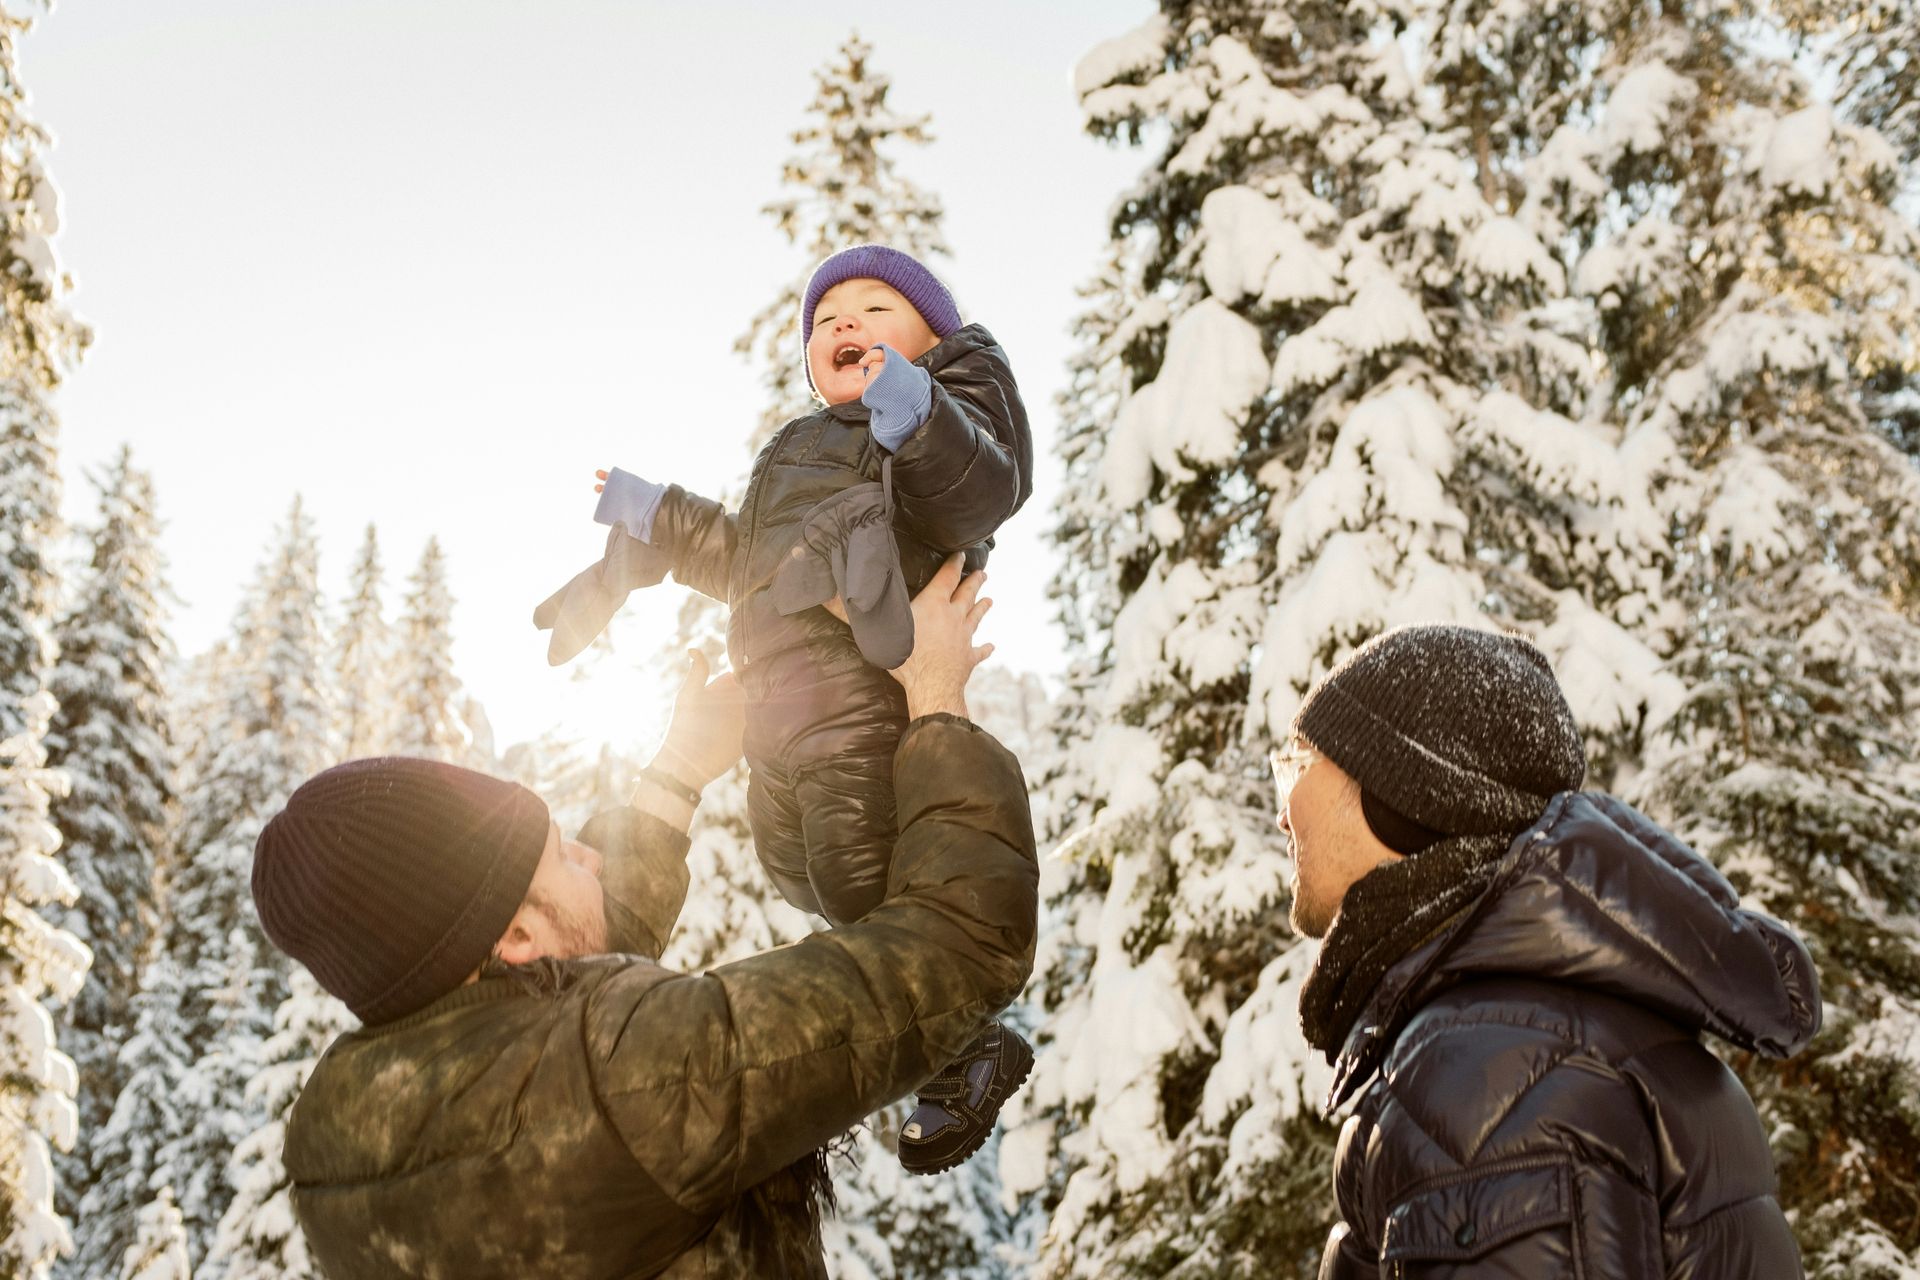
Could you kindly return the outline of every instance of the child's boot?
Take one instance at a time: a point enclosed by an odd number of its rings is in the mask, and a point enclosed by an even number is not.
[[[918,1090],[918,1103],[903,1127],[897,1145],[902,1167],[915,1174],[933,1174],[949,1170],[969,1158],[985,1143],[1006,1100],[1029,1076],[1034,1060],[1032,1046],[1010,1028],[995,1020],[958,1057]]]

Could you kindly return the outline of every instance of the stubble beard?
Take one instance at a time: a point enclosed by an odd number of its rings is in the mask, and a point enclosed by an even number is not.
[[[1295,931],[1304,937],[1323,939],[1332,921],[1306,901],[1300,889],[1296,886],[1289,913],[1289,922]]]
[[[1301,936],[1321,940],[1331,926],[1332,912],[1325,910],[1322,904],[1311,901],[1300,868],[1302,850],[1296,835],[1293,842],[1294,870],[1290,878],[1291,900],[1289,910],[1289,924]]]
[[[553,959],[573,959],[606,953],[607,942],[604,918],[596,924],[550,898],[542,897],[530,903],[547,919],[554,935],[554,950],[550,954]]]

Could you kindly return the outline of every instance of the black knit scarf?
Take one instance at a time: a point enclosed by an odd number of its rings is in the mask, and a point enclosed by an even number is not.
[[[1300,994],[1301,1024],[1308,1042],[1334,1061],[1358,1017],[1391,967],[1477,901],[1488,887],[1494,867],[1512,845],[1512,834],[1454,837],[1435,844],[1416,855],[1379,866],[1349,887]]]

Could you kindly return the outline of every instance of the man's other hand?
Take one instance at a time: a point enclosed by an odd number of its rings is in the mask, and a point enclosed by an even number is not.
[[[993,601],[978,596],[987,576],[982,570],[962,576],[963,555],[957,552],[946,561],[925,588],[913,599],[914,647],[908,659],[891,673],[905,689],[910,719],[941,712],[970,718],[964,699],[964,690],[974,668],[994,651],[991,644],[975,646],[971,640]]]
[[[653,764],[697,791],[733,767],[742,755],[745,712],[743,694],[731,672],[709,681],[709,662],[703,653],[690,649],[688,673],[676,698],[669,728]]]

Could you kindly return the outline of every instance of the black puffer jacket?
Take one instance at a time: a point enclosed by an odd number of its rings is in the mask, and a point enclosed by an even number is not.
[[[1801,1276],[1797,1247],[1779,1206],[1766,1133],[1740,1081],[1698,1041],[1702,1029],[1761,1054],[1785,1057],[1806,1043],[1821,1022],[1816,976],[1803,944],[1779,922],[1740,909],[1730,885],[1711,865],[1627,804],[1602,795],[1565,793],[1508,855],[1480,903],[1391,968],[1350,1036],[1337,1065],[1334,1104],[1366,1089],[1342,1133],[1335,1164],[1340,1214],[1321,1267],[1322,1280],[1384,1276],[1714,1280]]]
[[[774,605],[773,580],[801,548],[801,527],[819,504],[858,485],[880,480],[886,451],[871,439],[868,409],[857,400],[820,409],[786,424],[757,456],[740,512],[730,515],[717,503],[670,485],[652,525],[651,542],[668,556],[675,580],[729,604],[728,653],[749,699],[745,753],[752,770],[749,810],[757,855],[786,899],[837,924],[861,918],[883,895],[896,825],[890,760],[907,716],[901,689],[891,676],[865,662],[846,625],[818,606],[783,616]],[[933,375],[931,416],[892,456],[891,478],[901,573],[909,596],[923,588],[949,554],[964,550],[969,570],[984,566],[993,534],[1032,494],[1032,443],[1026,413],[1004,352],[984,327],[969,324],[914,361]]]

